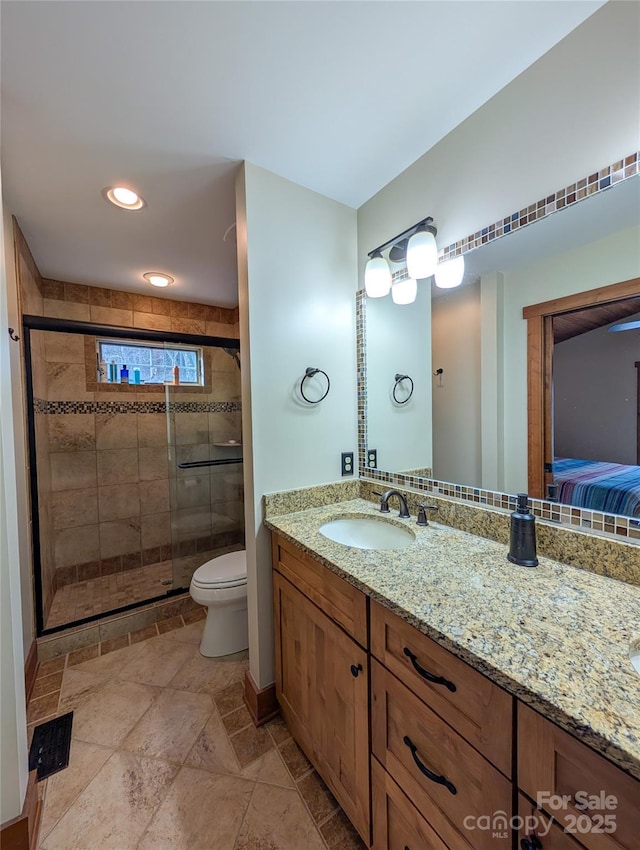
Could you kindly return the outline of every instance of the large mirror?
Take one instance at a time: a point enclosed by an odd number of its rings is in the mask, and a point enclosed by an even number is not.
[[[377,468],[510,493],[527,491],[530,481],[528,465],[527,326],[523,308],[640,277],[640,176],[635,176],[464,255],[466,264],[464,284],[455,290],[439,290],[427,281],[420,281],[417,300],[411,305],[394,305],[390,298],[365,299],[366,335],[367,448],[377,451]],[[640,518],[640,438],[638,412],[640,388],[640,328],[640,284],[629,286],[629,299],[618,299],[615,308],[551,319],[555,342],[548,395],[552,429],[551,446],[559,485],[549,493],[576,505],[587,483],[621,472],[613,466],[628,467],[629,486],[637,488],[636,498],[580,505]],[[573,485],[564,487],[559,474],[575,471]],[[627,331],[611,332],[612,325],[629,325]],[[556,478],[547,474],[544,479],[545,489]]]

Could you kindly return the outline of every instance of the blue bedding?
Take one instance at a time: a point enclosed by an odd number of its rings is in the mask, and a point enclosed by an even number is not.
[[[558,502],[584,508],[640,518],[640,466],[635,466],[568,458],[555,458],[553,465],[554,482],[559,485]]]

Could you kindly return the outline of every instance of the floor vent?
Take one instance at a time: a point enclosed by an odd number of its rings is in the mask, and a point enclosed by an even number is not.
[[[35,727],[31,746],[29,752],[29,771],[37,769],[37,777],[38,781],[42,780],[68,766],[71,741],[73,711]]]

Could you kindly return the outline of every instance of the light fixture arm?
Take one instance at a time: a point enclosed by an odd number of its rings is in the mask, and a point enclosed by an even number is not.
[[[418,231],[423,229],[430,233],[435,237],[437,234],[437,229],[433,224],[433,218],[429,216],[413,225],[391,239],[387,241],[368,253],[368,257],[371,258],[375,255],[380,253],[403,239],[408,239]]]

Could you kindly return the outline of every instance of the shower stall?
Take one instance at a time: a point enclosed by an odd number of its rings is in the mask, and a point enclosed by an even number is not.
[[[244,546],[239,342],[233,339],[144,330],[30,316],[24,316],[24,335],[37,631],[42,636],[186,591],[196,568],[210,558]]]

